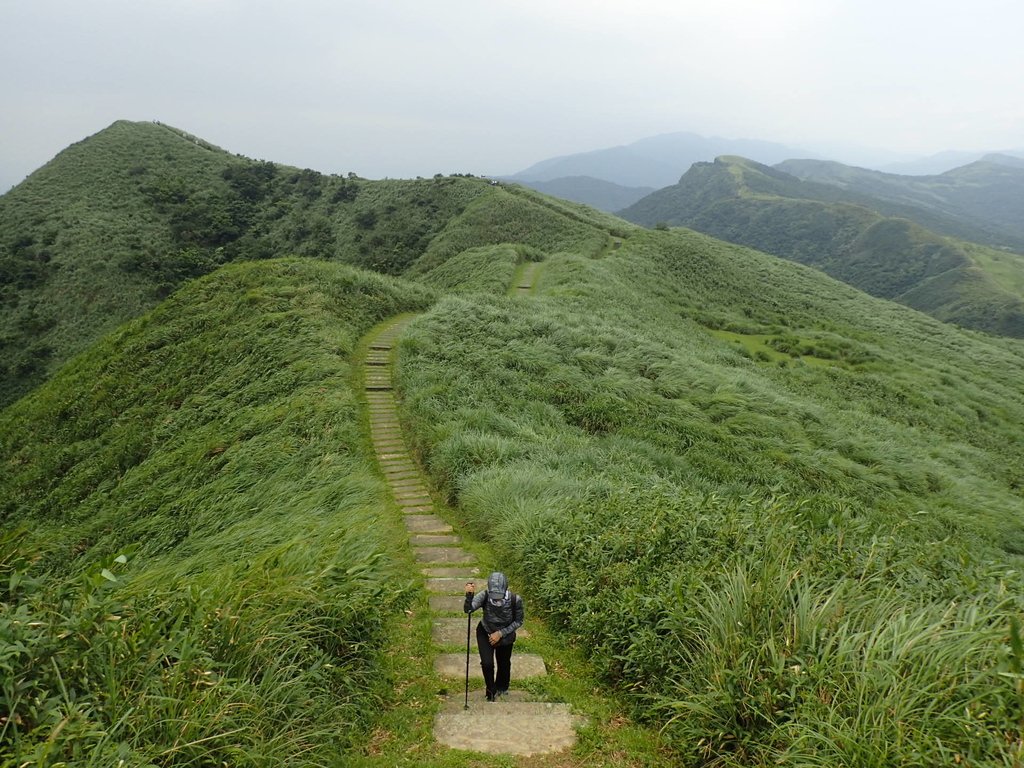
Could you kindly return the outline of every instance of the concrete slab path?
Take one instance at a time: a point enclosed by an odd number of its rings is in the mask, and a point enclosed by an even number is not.
[[[466,676],[466,618],[463,611],[465,582],[485,580],[474,555],[462,546],[462,539],[436,512],[430,489],[403,435],[392,385],[392,361],[394,347],[407,321],[400,320],[387,325],[370,343],[363,371],[372,442],[380,468],[403,515],[414,558],[421,564],[430,609],[434,614],[432,633],[434,643],[443,648],[463,648],[459,653],[437,653],[433,667],[439,676],[461,680]],[[463,698],[448,700],[434,720],[434,739],[448,747],[498,755],[533,755],[569,749],[575,743],[580,721],[572,715],[567,705],[531,700],[531,695],[517,690],[495,702],[485,702],[482,691],[476,690],[471,707],[463,709]],[[536,654],[513,652],[511,682],[548,674],[543,658]],[[530,262],[519,273],[515,293],[526,294],[532,292],[540,266]],[[479,679],[479,663],[474,646],[470,656],[471,674]],[[472,644],[472,634],[479,617],[475,614],[469,621]],[[528,628],[519,631],[519,638],[529,637]]]

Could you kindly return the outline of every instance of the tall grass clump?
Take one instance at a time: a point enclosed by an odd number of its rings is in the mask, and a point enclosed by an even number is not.
[[[1012,629],[1024,606],[1013,586],[1020,563],[1015,543],[1024,521],[1019,489],[1020,443],[1009,438],[1024,425],[1024,401],[1013,383],[1024,373],[1024,357],[1015,342],[973,336],[855,292],[801,268],[684,233],[635,234],[609,259],[552,256],[545,264],[545,292],[539,297],[485,302],[471,296],[444,299],[410,327],[400,348],[398,375],[404,409],[429,471],[478,534],[494,542],[504,565],[528,586],[528,595],[567,639],[585,648],[600,676],[632,699],[637,713],[659,726],[684,763],[715,765],[1012,765],[1021,759],[1019,684]],[[804,340],[823,339],[860,355],[758,362],[708,331],[725,323],[750,333]]]
[[[379,320],[429,304],[428,293],[377,275],[313,261],[284,260],[229,267],[199,281],[75,359],[55,379],[0,414],[4,476],[0,479],[3,599],[0,614],[3,719],[0,742],[16,764],[59,764],[332,765],[373,718],[390,690],[380,663],[393,616],[411,594],[394,555],[405,533],[382,514],[385,493],[360,427],[350,358],[357,340]]]
[[[591,257],[599,255],[609,242],[608,230],[600,226],[606,217],[594,211],[598,223],[582,216],[569,216],[561,207],[545,205],[547,197],[519,188],[511,189],[495,188],[488,194],[481,195],[472,202],[435,237],[419,259],[408,271],[409,276],[418,276],[428,272],[468,249],[488,245],[515,244],[539,250],[543,253],[572,252]]]
[[[522,261],[539,259],[541,254],[527,246],[502,245],[471,248],[445,261],[421,277],[419,281],[436,289],[451,293],[465,293],[478,292],[500,295],[504,294],[513,278],[517,265]]]

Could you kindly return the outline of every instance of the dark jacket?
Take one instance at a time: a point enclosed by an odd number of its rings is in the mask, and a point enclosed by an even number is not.
[[[515,642],[517,630],[523,626],[525,615],[522,598],[508,591],[506,586],[504,593],[500,599],[501,605],[495,605],[488,597],[488,589],[475,594],[466,593],[464,611],[470,613],[482,607],[483,611],[481,623],[488,634],[498,631],[503,635],[499,645],[506,646]]]

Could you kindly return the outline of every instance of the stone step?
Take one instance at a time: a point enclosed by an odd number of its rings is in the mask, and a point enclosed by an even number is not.
[[[425,490],[411,491],[401,488],[393,489],[393,494],[397,502],[402,506],[415,506],[423,504],[432,504],[433,500]]]
[[[431,593],[447,595],[464,595],[466,579],[460,578],[438,577],[440,578],[428,578],[425,583],[426,590]]]
[[[434,737],[438,743],[450,748],[491,754],[527,756],[554,753],[572,748],[576,742],[576,729],[584,724],[583,719],[573,715],[567,704],[509,701],[487,702],[478,697],[470,702],[470,709],[464,709],[463,699],[453,696],[435,716]]]
[[[417,562],[424,563],[471,563],[476,561],[475,556],[458,547],[414,547],[414,556]]]
[[[542,694],[513,688],[500,696],[494,704],[501,704],[531,702],[549,703]],[[481,677],[474,681],[471,667],[471,688],[469,698],[469,705],[471,709],[477,706],[482,706],[485,702],[489,706],[493,703],[487,703]],[[448,695],[442,705],[447,710],[454,710],[456,700],[459,709],[463,708],[465,700],[464,692],[461,697]]]
[[[421,505],[403,506],[402,505],[401,510],[403,514],[418,515],[425,514],[429,514],[435,511],[435,509],[432,504],[419,504]]]
[[[462,607],[465,601],[464,597],[460,595],[431,595],[426,599],[430,605],[430,609],[436,613],[462,613]]]
[[[396,501],[400,506],[407,507],[432,504],[433,500],[430,496],[422,482],[418,480],[420,484],[419,489],[407,487],[395,487],[392,478],[385,473],[389,486]]]
[[[379,463],[383,463],[392,462],[397,460],[412,461],[408,451],[402,450],[397,452],[379,453],[377,455]]]
[[[422,495],[420,496],[406,497],[399,493],[395,493],[396,503],[406,511],[410,512],[419,507],[424,506],[433,506],[433,500],[428,496]]]
[[[422,474],[417,470],[400,470],[396,471],[385,471],[385,475],[389,481],[413,478],[420,478]]]
[[[547,672],[542,657],[536,654],[520,653],[513,652],[511,663],[511,678],[513,682],[527,678],[545,676]],[[464,679],[466,670],[466,655],[464,651],[460,653],[443,653],[436,656],[434,665],[435,673],[442,677],[460,679]],[[470,663],[470,670],[471,680],[474,673],[478,680],[481,675],[479,657],[471,646]],[[463,620],[463,644],[465,641],[465,625]]]
[[[413,547],[419,547],[456,545],[460,544],[462,540],[460,536],[451,534],[446,535],[438,534],[419,534],[411,537],[410,542]],[[459,574],[430,574],[433,575],[449,575],[453,576]]]
[[[463,578],[470,582],[479,577],[481,572],[479,567],[438,567],[425,567],[421,569],[421,573],[425,576],[432,577]]]
[[[428,600],[431,610],[437,613],[463,613],[464,597],[459,595],[429,595]]]
[[[393,471],[406,471],[418,469],[417,465],[410,460],[398,461],[392,459],[379,461],[379,464],[384,472]],[[409,494],[403,494],[403,496],[407,496]]]
[[[427,514],[409,514],[404,517],[406,528],[410,533],[442,533],[452,531],[452,526],[446,523],[440,518],[435,515]]]
[[[419,503],[425,503],[421,500],[431,501],[427,490],[424,484],[418,479],[411,484],[405,485],[401,485],[397,484],[389,478],[388,484],[396,498],[402,501],[411,498],[419,501]],[[404,506],[417,506],[416,502]],[[406,497],[406,493],[414,494]]]
[[[433,620],[432,629],[432,639],[436,644],[444,646],[461,646],[465,648],[467,619],[463,618],[439,618]],[[470,621],[472,630],[471,635],[475,632],[475,628],[480,619],[479,612],[474,612]],[[523,628],[517,631],[517,638],[525,639],[530,636],[528,629]],[[472,639],[475,648],[475,635]]]

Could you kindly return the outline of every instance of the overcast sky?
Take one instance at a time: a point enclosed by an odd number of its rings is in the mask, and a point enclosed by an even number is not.
[[[437,172],[512,173],[546,157],[614,145],[673,131],[770,140],[818,150],[825,145],[858,145],[924,155],[947,149],[1024,148],[1024,44],[1024,5],[1018,0],[664,0],[428,0],[0,0],[0,191],[5,190],[67,146],[119,119],[161,120],[240,154],[331,172],[353,171],[370,178],[428,176]]]

